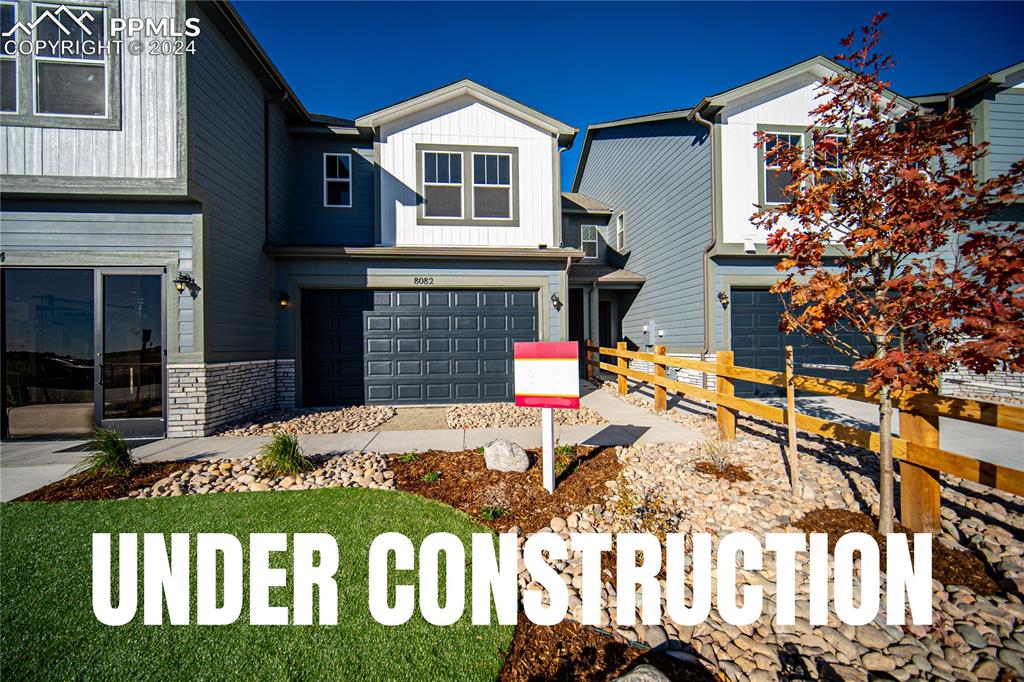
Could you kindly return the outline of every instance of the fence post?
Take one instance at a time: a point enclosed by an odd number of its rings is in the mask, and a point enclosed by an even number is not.
[[[801,495],[799,472],[795,402],[794,371],[794,354],[792,346],[785,346],[785,368],[786,416],[788,435],[789,452],[788,456],[789,460],[792,496],[796,499]]]
[[[626,396],[628,391],[627,378],[622,374],[618,374],[617,378],[618,396]],[[617,367],[621,370],[626,369],[627,363],[625,357],[617,357]],[[627,350],[627,345],[625,341],[619,341],[616,345],[617,350],[622,351]]]
[[[590,350],[591,344],[591,339],[587,338],[585,342],[584,350],[585,376],[587,380],[591,380],[593,377],[593,368],[590,363],[591,359],[591,354]]]
[[[655,411],[659,413],[665,412],[667,408],[667,396],[665,387],[655,383],[654,392],[654,403]],[[654,365],[654,375],[661,378],[666,378],[666,369],[664,365],[656,363]],[[654,354],[662,356],[666,355],[666,347],[662,345],[654,346]]]
[[[730,441],[735,439],[736,427],[736,410],[717,404],[717,423],[720,436],[723,440]],[[732,378],[724,377],[720,372],[716,372],[716,391],[718,395],[730,396],[734,395],[734,384]],[[733,366],[733,351],[718,351],[716,355],[716,364],[721,368]]]
[[[933,469],[919,466],[905,461],[900,461],[900,522],[906,527],[916,532],[938,533],[940,529],[941,511],[941,493],[939,472]],[[915,414],[901,409],[899,415],[900,437],[912,443],[939,448],[939,416]],[[935,391],[934,383],[929,390]]]

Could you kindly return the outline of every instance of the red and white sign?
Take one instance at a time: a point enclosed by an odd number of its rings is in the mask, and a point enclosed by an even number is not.
[[[574,341],[562,342],[515,342],[514,347],[514,377],[515,405],[524,407],[579,409],[579,344]]]

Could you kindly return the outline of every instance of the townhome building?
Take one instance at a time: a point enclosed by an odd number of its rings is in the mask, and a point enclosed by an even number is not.
[[[101,423],[134,436],[198,436],[267,409],[364,403],[409,404],[511,400],[513,342],[568,339],[571,266],[585,257],[582,245],[563,246],[560,153],[573,143],[577,129],[469,80],[452,83],[350,120],[308,113],[229,2],[90,0],[63,7],[92,40],[110,37],[113,19],[130,17],[197,25],[200,32],[171,53],[4,54],[0,124],[0,258],[3,292],[3,437],[78,435]],[[26,18],[41,21],[27,33],[53,32],[42,3],[0,1],[4,33]]]
[[[722,350],[732,350],[737,365],[781,371],[785,345],[794,345],[798,373],[859,380],[848,357],[797,333],[785,334],[777,329],[783,301],[768,288],[781,277],[775,266],[781,257],[768,251],[765,234],[750,221],[757,209],[781,203],[788,179],[774,171],[766,145],[811,146],[810,111],[818,104],[822,78],[842,71],[842,67],[825,57],[817,56],[751,82],[702,99],[693,107],[591,125],[587,129],[572,186],[575,196],[603,207],[610,219],[600,236],[612,260],[643,283],[615,308],[610,321],[591,316],[580,335],[598,338],[600,326],[612,329],[611,337],[642,349],[664,344],[670,355],[702,359]],[[920,105],[969,107],[975,118],[975,137],[992,145],[978,172],[982,178],[1003,171],[1024,154],[1024,62],[981,78],[950,93],[910,98],[889,92],[900,111]],[[944,378],[944,390],[981,393],[1024,388],[1021,375],[1002,372],[980,378],[953,371]],[[738,395],[773,396],[775,388],[737,381]],[[714,382],[704,374],[680,370],[677,379],[695,383]],[[999,220],[1021,220],[1020,204],[995,217]],[[763,145],[756,143],[757,131],[771,133]],[[856,335],[843,334],[846,341],[865,345]]]

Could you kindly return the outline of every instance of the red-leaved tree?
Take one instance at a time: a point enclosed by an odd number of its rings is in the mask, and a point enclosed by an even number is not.
[[[957,108],[941,113],[911,106],[890,93],[882,74],[895,63],[890,56],[877,54],[884,13],[861,30],[856,47],[854,31],[841,41],[844,52],[834,58],[847,70],[824,79],[806,137],[814,142],[804,149],[759,132],[757,143],[781,173],[787,174],[786,203],[757,211],[751,220],[769,232],[768,249],[783,256],[776,267],[787,275],[772,288],[786,303],[780,328],[800,331],[854,358],[853,368],[870,371],[869,384],[879,398],[880,449],[880,532],[891,532],[894,523],[892,434],[893,391],[933,387],[940,372],[958,364],[983,374],[999,367],[1024,372],[1024,232],[1020,225],[995,221],[997,210],[1021,199],[1020,189],[1024,184],[1024,159],[1003,175],[982,180],[974,172],[975,163],[987,153],[987,143],[972,144],[970,112]],[[848,343],[851,333],[866,343]]]

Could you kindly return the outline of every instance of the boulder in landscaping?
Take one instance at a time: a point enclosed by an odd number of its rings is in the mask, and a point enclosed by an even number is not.
[[[491,470],[506,472],[526,472],[529,467],[529,457],[523,448],[513,442],[502,439],[497,439],[484,446],[484,456],[486,467]]]
[[[649,664],[641,664],[624,675],[617,678],[614,682],[669,682],[669,678],[659,669]]]

